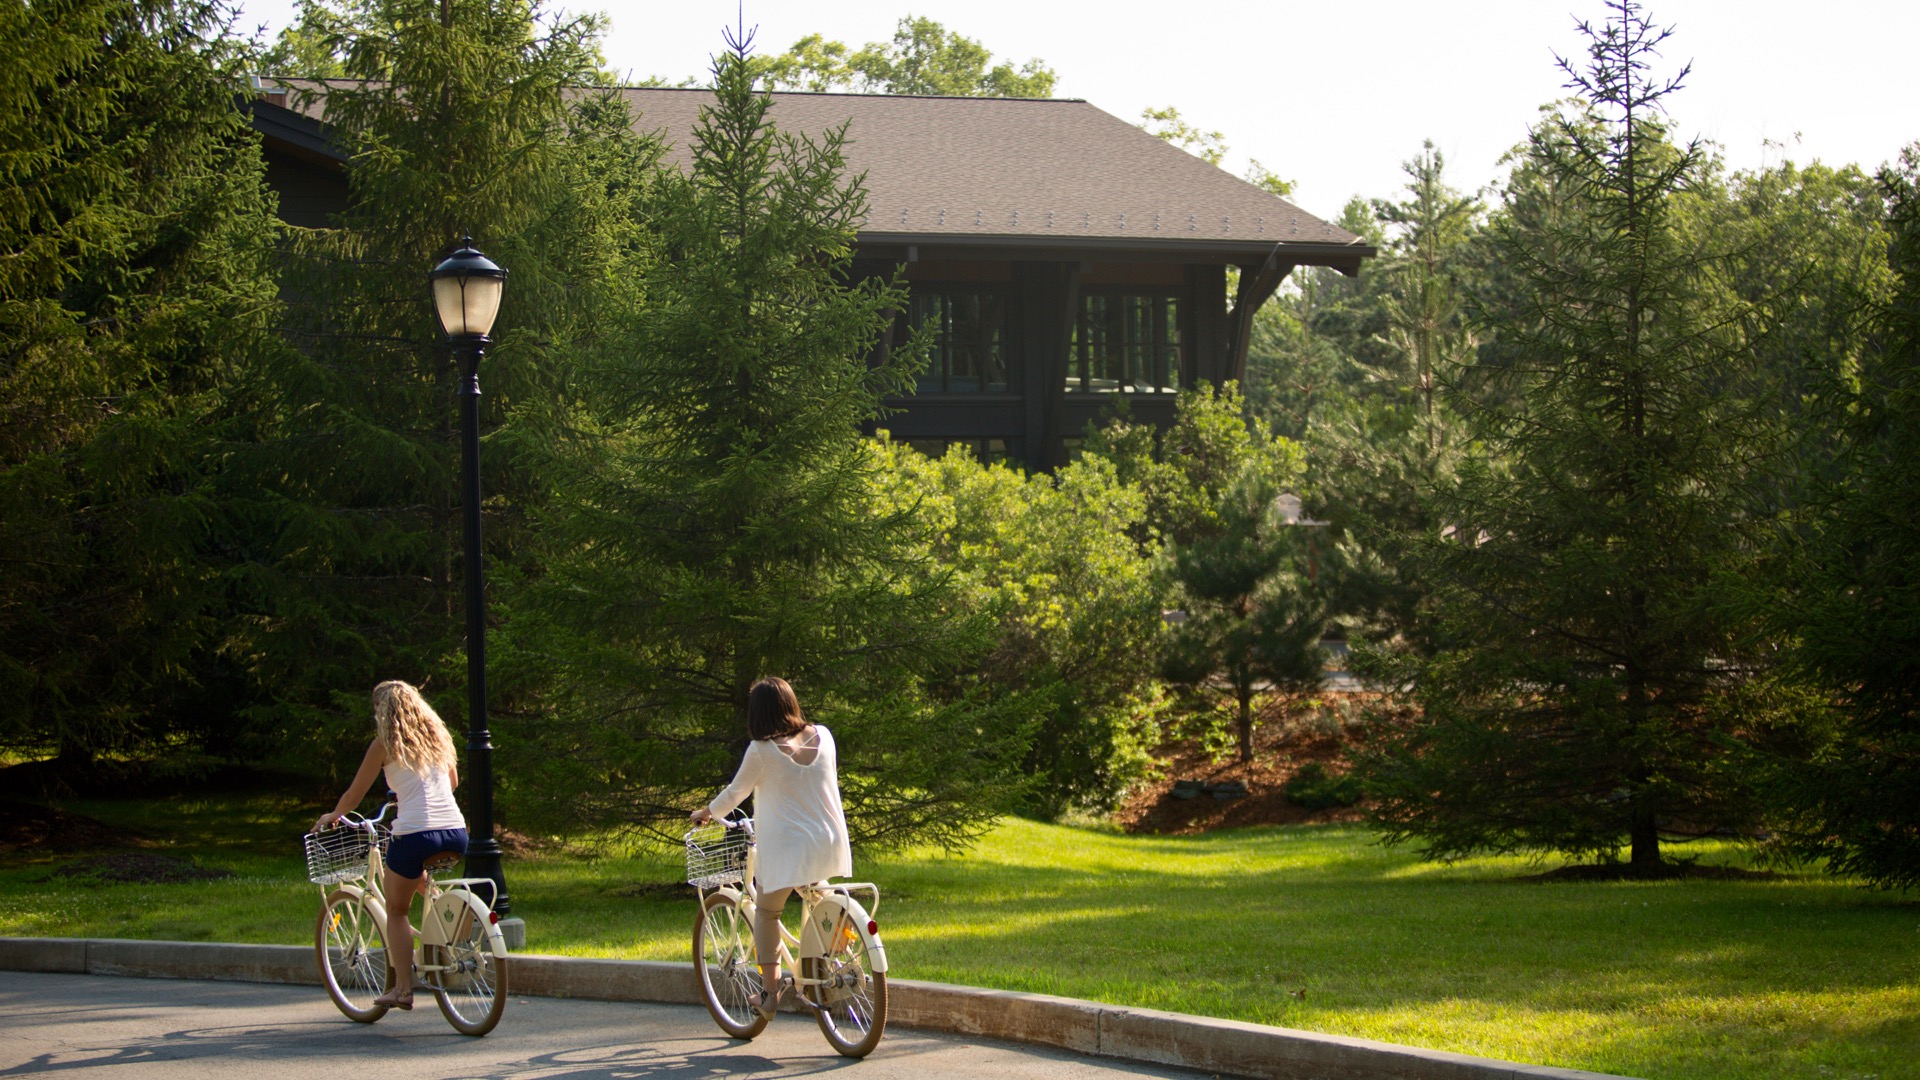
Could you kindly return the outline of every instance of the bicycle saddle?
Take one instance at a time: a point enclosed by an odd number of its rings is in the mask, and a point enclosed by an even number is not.
[[[462,855],[456,852],[448,851],[443,851],[428,857],[422,862],[424,873],[432,874],[452,869],[461,861]]]

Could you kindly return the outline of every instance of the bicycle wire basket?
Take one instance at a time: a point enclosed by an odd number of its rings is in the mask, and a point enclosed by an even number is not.
[[[309,880],[318,885],[328,886],[364,877],[367,871],[369,847],[377,842],[384,853],[388,839],[388,829],[378,825],[343,825],[304,836],[304,847]]]
[[[745,822],[728,827],[715,821],[690,827],[686,833],[687,880],[690,885],[703,889],[742,883],[751,833]]]

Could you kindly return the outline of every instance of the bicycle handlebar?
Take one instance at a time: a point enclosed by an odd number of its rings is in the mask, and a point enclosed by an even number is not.
[[[374,815],[370,817],[351,811],[341,815],[336,821],[335,825],[353,828],[369,828],[383,823],[398,803],[390,801],[383,804],[380,810]]]

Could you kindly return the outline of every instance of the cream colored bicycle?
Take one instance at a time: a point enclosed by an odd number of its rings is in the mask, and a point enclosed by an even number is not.
[[[873,913],[878,909],[879,891],[873,883],[819,883],[796,890],[802,902],[799,934],[780,926],[779,963],[790,975],[794,1001],[813,1014],[828,1042],[842,1055],[857,1058],[868,1055],[882,1038],[887,1014],[886,954]],[[757,861],[751,819],[712,821],[687,830],[688,881],[700,890],[701,904],[693,935],[693,956],[705,1003],[719,1027],[734,1038],[751,1039],[769,1022],[747,1000],[763,988],[753,942],[754,876]],[[854,893],[869,894],[871,908],[855,900]]]
[[[388,831],[384,821],[392,803],[372,818],[346,814],[336,827],[303,838],[310,880],[322,888],[323,904],[316,923],[315,944],[319,973],[330,998],[344,1015],[363,1024],[379,1020],[391,1007],[374,1000],[392,984],[385,933],[387,910],[381,885]],[[416,988],[431,990],[449,1024],[465,1035],[484,1036],[499,1023],[507,998],[507,948],[492,907],[472,890],[483,886],[491,896],[493,881],[483,878],[432,879],[460,862],[460,855],[447,851],[426,859],[428,883],[413,956]]]

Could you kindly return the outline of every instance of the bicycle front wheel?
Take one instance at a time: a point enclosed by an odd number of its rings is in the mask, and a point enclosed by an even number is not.
[[[388,965],[382,922],[359,895],[340,889],[328,895],[316,923],[316,956],[321,980],[334,1004],[350,1019],[364,1023],[375,1022],[389,1010],[387,1005],[376,1004],[374,999],[388,988],[392,975]]]
[[[876,1047],[884,1032],[887,1010],[887,989],[885,973],[872,970],[866,938],[860,935],[843,912],[829,940],[833,943],[827,955],[807,958],[808,976],[818,1009],[816,1016],[823,1035],[839,1054],[854,1058],[864,1057]]]
[[[508,992],[506,960],[494,955],[489,920],[478,917],[457,897],[449,897],[439,902],[459,905],[459,916],[448,944],[423,949],[437,1003],[448,1022],[463,1035],[482,1036],[494,1029],[503,1014]]]
[[[748,1003],[748,997],[761,991],[761,977],[755,961],[751,920],[743,905],[718,891],[706,897],[694,929],[693,956],[706,1007],[720,1028],[734,1038],[751,1039],[764,1029],[768,1020]]]

